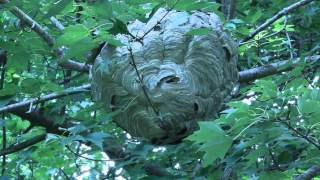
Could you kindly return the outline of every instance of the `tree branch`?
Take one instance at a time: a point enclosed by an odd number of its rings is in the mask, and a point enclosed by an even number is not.
[[[27,106],[31,106],[35,104],[37,104],[51,100],[56,99],[67,96],[84,92],[86,92],[90,89],[91,85],[90,84],[86,84],[78,87],[72,88],[67,89],[61,92],[57,92],[46,95],[41,97],[29,99],[29,100],[24,101],[8,105],[0,108],[0,113],[3,112],[13,111],[14,110],[23,107]]]
[[[318,165],[314,165],[312,166],[307,170],[303,173],[296,177],[295,180],[310,180],[320,174],[320,166]]]
[[[283,72],[288,71],[294,68],[294,66],[298,64],[300,61],[300,59],[298,59],[294,61],[287,60],[285,61],[281,61],[267,65],[262,66],[254,68],[253,68],[239,72],[239,81],[242,82],[246,82],[265,77],[271,75]],[[319,62],[320,60],[320,55],[315,55],[317,56],[313,56],[307,57],[305,59],[306,61],[312,63]],[[291,65],[288,63],[292,62],[292,64]]]
[[[308,4],[314,1],[315,0],[302,0],[300,1],[295,3],[289,6],[284,8],[272,17],[267,20],[261,25],[247,36],[245,37],[239,42],[240,44],[245,42],[251,39],[260,32],[267,28],[270,25],[277,20],[283,16],[296,9],[300,7]]]
[[[50,19],[51,23],[60,31],[63,31],[65,28],[61,22],[57,19],[55,17],[51,16]]]
[[[72,70],[85,73],[89,73],[89,71],[91,67],[91,65],[86,64],[71,60],[67,60],[65,61],[64,61],[60,63],[59,62],[59,66],[63,67],[65,69]]]
[[[46,134],[43,134],[39,135],[29,140],[27,140],[21,143],[14,145],[11,146],[7,148],[0,151],[0,156],[11,154],[19,151],[29,147],[35,144],[44,140],[45,140],[46,136]]]

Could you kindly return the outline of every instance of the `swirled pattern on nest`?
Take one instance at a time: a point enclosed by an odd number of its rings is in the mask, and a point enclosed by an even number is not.
[[[103,48],[92,69],[92,81],[94,98],[106,104],[107,112],[116,111],[114,120],[117,124],[133,136],[148,138],[152,143],[159,144],[174,143],[186,136],[197,128],[196,121],[212,119],[216,116],[224,100],[230,93],[238,79],[237,62],[237,45],[224,30],[216,14],[200,12],[191,13],[171,11],[165,17],[166,9],[159,9],[146,24],[138,21],[131,23],[128,27],[130,33],[138,37],[143,37],[145,33],[152,29],[140,42],[127,35],[118,35],[117,37],[125,46],[115,48],[107,45]],[[191,34],[190,31],[199,28],[211,29],[208,34],[199,35]]]

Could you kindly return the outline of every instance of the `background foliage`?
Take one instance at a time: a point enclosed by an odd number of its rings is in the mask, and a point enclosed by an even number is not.
[[[200,129],[177,145],[155,146],[145,143],[143,139],[132,138],[112,122],[112,114],[105,113],[100,105],[93,102],[89,92],[65,97],[32,106],[30,111],[41,111],[41,115],[54,120],[52,126],[31,123],[15,113],[3,113],[0,123],[2,137],[1,144],[7,147],[21,143],[47,132],[45,140],[8,155],[2,165],[2,179],[14,178],[19,179],[122,179],[158,179],[152,168],[156,164],[166,170],[164,178],[187,179],[216,179],[227,176],[242,179],[290,179],[315,165],[320,166],[320,113],[319,64],[309,64],[302,61],[291,71],[275,75],[251,82],[242,83],[239,95],[229,102],[222,111],[219,118],[213,121],[199,122]],[[121,45],[114,37],[117,33],[127,33],[126,24],[137,19],[144,22],[160,7],[172,7],[175,1],[157,0],[24,0],[13,0],[6,4],[0,4],[0,46],[7,51],[7,61],[3,89],[0,90],[0,105],[4,106],[11,102],[37,97],[52,92],[60,92],[66,88],[78,86],[89,82],[89,74],[69,70],[59,65],[70,59],[89,64],[87,60],[91,50],[105,42],[115,45]],[[285,60],[293,60],[319,54],[320,42],[320,1],[314,2],[280,18],[266,29],[260,32],[251,40],[240,43],[239,54],[239,69],[241,70]],[[259,25],[285,7],[297,1],[291,0],[238,0],[236,6],[236,16],[230,20],[225,20],[220,10],[220,2],[206,1],[180,0],[173,9],[185,11],[199,10],[217,13],[224,21],[225,28],[229,30],[235,39],[240,40],[251,32]],[[56,39],[53,47],[49,47],[33,30],[8,11],[15,6],[19,7],[41,25]],[[119,145],[129,154],[109,161],[105,153]],[[59,30],[50,20],[51,16],[57,18],[65,28]],[[57,56],[53,50],[63,47],[64,56]],[[60,130],[68,133],[56,133],[52,128],[60,126]],[[105,145],[104,140],[113,138],[113,143]]]

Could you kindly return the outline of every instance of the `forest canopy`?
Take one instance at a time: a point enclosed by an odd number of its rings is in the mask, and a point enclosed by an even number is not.
[[[15,179],[209,179],[295,179],[301,180],[316,178],[320,173],[320,69],[320,2],[316,0],[187,0],[0,0],[0,135],[0,165],[0,180]],[[143,47],[145,38],[162,28],[162,23],[171,12],[216,14],[221,21],[221,27],[236,44],[237,68],[239,79],[233,90],[224,100],[216,116],[209,119],[196,118],[198,124],[196,130],[173,143],[160,145],[150,142],[148,138],[136,136],[114,119],[123,111],[108,111],[105,105],[92,97],[91,78],[90,69],[99,58],[106,46],[114,48],[126,47],[132,60],[129,64],[141,85],[139,93],[148,97],[148,91],[136,65],[130,49],[119,40],[119,36],[127,37],[129,42],[138,42]],[[130,32],[130,24],[136,22],[147,23],[153,18],[157,11],[165,8],[167,12],[141,35]],[[188,37],[210,36],[211,28],[196,28],[187,32]],[[223,48],[224,57],[229,60],[233,55],[228,47]],[[202,107],[192,102],[194,111],[198,111]],[[202,67],[198,72],[207,71],[210,67]],[[122,93],[116,87],[110,93]],[[203,87],[210,86],[209,82],[202,82]],[[104,59],[107,67],[112,62]],[[170,76],[169,82],[178,80]],[[128,113],[121,116],[124,118],[133,114]],[[194,98],[184,100],[194,102]],[[103,87],[108,88],[108,83]]]

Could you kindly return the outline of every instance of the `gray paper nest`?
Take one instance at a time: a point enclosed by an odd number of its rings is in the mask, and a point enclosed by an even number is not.
[[[171,11],[165,17],[166,9],[159,9],[146,24],[138,21],[131,23],[128,27],[130,33],[137,37],[142,37],[148,30],[153,29],[143,39],[143,44],[126,35],[118,35],[117,37],[125,46],[115,48],[106,44],[96,60],[91,72],[93,92],[95,99],[104,103],[108,112],[115,112],[114,121],[122,128],[135,137],[143,137],[156,144],[175,143],[197,129],[197,120],[206,120],[214,118],[221,107],[224,100],[230,93],[238,80],[237,61],[237,46],[228,33],[224,31],[219,18],[214,13],[195,12],[191,13]],[[212,31],[204,35],[190,35],[190,30],[209,27]],[[161,23],[155,26],[160,19]],[[135,70],[135,64],[138,72]]]

